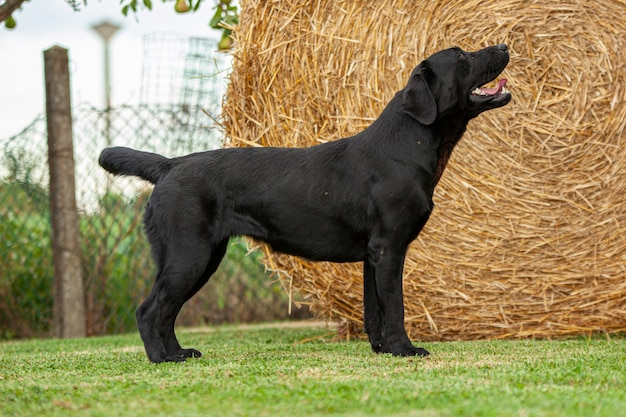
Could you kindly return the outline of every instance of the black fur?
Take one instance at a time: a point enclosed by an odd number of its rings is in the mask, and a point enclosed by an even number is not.
[[[174,335],[174,322],[180,309],[209,279],[219,265],[231,236],[245,235],[268,243],[274,250],[314,260],[364,263],[364,323],[373,351],[403,356],[428,355],[428,351],[413,346],[405,332],[402,287],[403,264],[408,245],[418,236],[433,210],[433,191],[443,172],[453,148],[464,133],[468,121],[484,111],[507,104],[512,96],[505,91],[481,97],[470,94],[474,89],[496,78],[509,62],[507,45],[496,45],[471,54],[454,48],[436,53],[420,64],[412,73],[406,87],[398,92],[371,126],[355,136],[304,149],[272,148],[248,148],[215,150],[169,159],[159,155],[120,147],[105,149],[100,156],[100,165],[113,174],[138,176],[156,184],[144,217],[146,232],[153,249],[158,271],[152,292],[137,311],[139,330],[151,362],[178,361],[201,355],[195,349],[182,349]]]

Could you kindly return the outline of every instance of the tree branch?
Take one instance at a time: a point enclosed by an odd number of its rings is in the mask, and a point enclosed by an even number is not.
[[[5,0],[2,4],[0,1],[0,22],[5,21],[8,17],[12,15],[13,11],[20,7],[25,0]]]

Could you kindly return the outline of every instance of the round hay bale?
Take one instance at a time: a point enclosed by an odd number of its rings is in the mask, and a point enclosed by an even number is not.
[[[626,20],[614,18],[624,13],[624,1],[567,0],[556,2],[509,0],[494,2],[436,0],[427,2],[379,1],[241,1],[241,23],[236,32],[236,51],[222,122],[233,146],[309,146],[357,133],[372,122],[397,90],[404,86],[413,67],[434,51],[457,45],[469,51],[505,41],[511,50],[511,61],[504,73],[514,100],[504,108],[493,110],[474,119],[453,154],[434,198],[436,207],[427,226],[411,247],[405,265],[404,292],[407,330],[413,339],[444,340],[518,337],[557,337],[601,331],[608,333],[626,331],[626,147],[622,144],[626,120]],[[319,316],[346,323],[355,330],[362,328],[362,265],[318,263],[268,252],[265,263],[270,269],[279,272],[285,286],[306,296]]]

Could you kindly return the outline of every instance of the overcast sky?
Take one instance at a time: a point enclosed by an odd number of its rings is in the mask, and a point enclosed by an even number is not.
[[[206,3],[194,14],[177,14],[173,9],[174,3],[163,3],[159,0],[153,1],[153,11],[141,11],[135,16],[123,17],[118,0],[89,0],[80,12],[74,12],[65,0],[26,1],[22,10],[15,13],[18,28],[8,31],[2,23],[0,30],[0,138],[6,138],[18,133],[39,115],[45,112],[45,89],[43,67],[43,51],[55,45],[69,49],[72,96],[72,105],[86,101],[98,107],[103,107],[103,54],[102,39],[90,28],[104,20],[123,26],[111,40],[111,67],[112,105],[138,103],[140,90],[142,55],[142,39],[145,34],[164,32],[187,36],[210,37],[218,39],[221,34],[207,26],[212,15],[211,2]]]

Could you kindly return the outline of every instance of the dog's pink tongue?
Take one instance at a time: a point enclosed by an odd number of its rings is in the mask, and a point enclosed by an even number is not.
[[[500,93],[507,83],[507,79],[502,79],[498,80],[498,84],[497,87],[493,88],[483,88],[481,89],[485,94],[490,95],[494,95]]]

